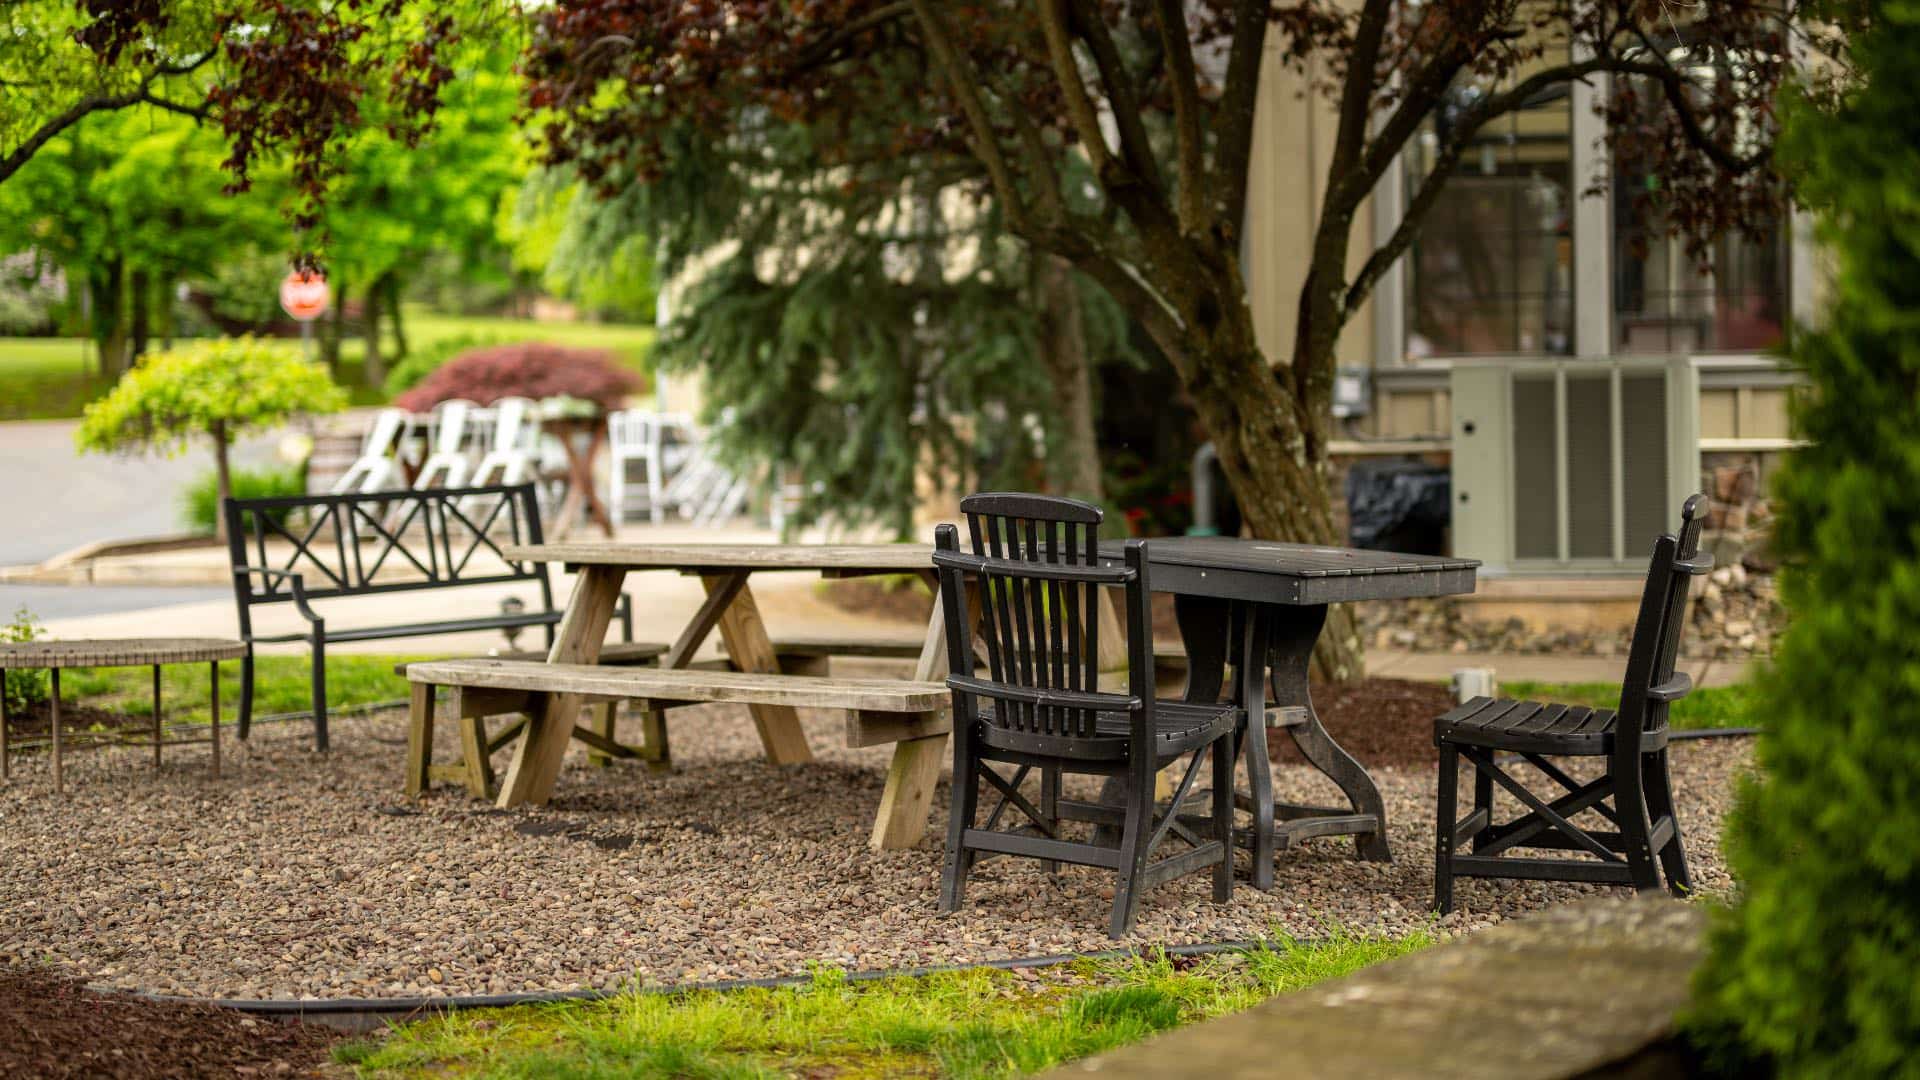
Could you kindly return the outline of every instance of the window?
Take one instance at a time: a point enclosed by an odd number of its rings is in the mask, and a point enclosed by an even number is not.
[[[1573,348],[1572,101],[1565,85],[1546,90],[1522,109],[1495,119],[1477,133],[1427,217],[1409,256],[1406,351],[1409,357],[1515,353],[1567,354]],[[1464,84],[1431,117],[1406,154],[1408,199],[1419,189],[1455,118],[1487,91]]]
[[[1780,343],[1788,310],[1788,222],[1786,215],[1756,236],[1732,234],[1719,237],[1702,259],[1689,254],[1683,241],[1669,236],[1660,204],[1658,178],[1621,162],[1612,175],[1612,341],[1615,351],[1631,354],[1681,354],[1716,351],[1758,352]],[[1702,98],[1715,82],[1725,86],[1742,78],[1744,50],[1719,44],[1667,42],[1669,62],[1686,67]],[[1652,108],[1661,108],[1662,91],[1645,80],[1615,80]],[[1750,117],[1736,117],[1736,136],[1752,123]]]

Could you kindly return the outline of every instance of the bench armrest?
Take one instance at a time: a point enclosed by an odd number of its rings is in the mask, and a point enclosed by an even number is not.
[[[265,580],[278,580],[286,582],[289,596],[301,616],[316,627],[324,626],[324,619],[310,607],[304,588],[304,578],[301,573],[293,571],[244,565],[236,565],[232,572],[237,579],[257,574]]]

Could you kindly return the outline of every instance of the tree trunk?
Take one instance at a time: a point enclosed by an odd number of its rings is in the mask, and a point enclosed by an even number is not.
[[[332,278],[334,284],[332,306],[320,331],[320,353],[332,376],[338,379],[342,344],[346,331],[346,318],[345,313],[347,294],[345,279],[335,274]]]
[[[1256,538],[1336,547],[1344,543],[1333,517],[1330,461],[1327,456],[1333,341],[1331,334],[1302,335],[1291,365],[1274,371],[1259,348],[1236,266],[1228,259],[1221,281],[1209,280],[1199,285],[1182,333],[1156,338],[1174,365],[1214,446],[1247,528]],[[1315,676],[1332,682],[1354,681],[1364,676],[1364,650],[1350,605],[1333,605],[1315,651]],[[1212,299],[1223,295],[1235,298],[1226,304]]]
[[[401,283],[396,273],[389,271],[383,278],[387,310],[391,322],[395,346],[394,355],[396,361],[405,359],[409,350],[401,309]]]
[[[1087,353],[1082,305],[1071,264],[1057,257],[1036,254],[1043,354],[1055,394],[1059,416],[1048,426],[1051,445],[1046,464],[1047,481],[1052,492],[1098,503],[1104,501],[1102,473],[1095,424],[1091,361]]]
[[[144,268],[136,268],[129,273],[128,300],[131,320],[129,361],[145,355],[151,335],[151,274]]]
[[[175,305],[176,280],[170,276],[163,276],[157,283],[159,287],[157,297],[157,320],[163,350],[171,351],[174,345],[174,339],[177,328]]]
[[[127,367],[125,303],[124,259],[116,257],[89,273],[89,283],[92,302],[92,333],[99,351],[101,374],[109,381],[116,381]]]
[[[228,436],[224,421],[215,420],[210,430],[216,459],[217,485],[217,498],[215,512],[216,538],[224,542],[226,538],[226,525],[225,502],[232,494]]]
[[[385,383],[386,371],[381,340],[380,313],[383,296],[380,279],[376,280],[366,291],[363,312],[363,334],[365,345],[363,372],[363,380],[368,386],[379,387]]]

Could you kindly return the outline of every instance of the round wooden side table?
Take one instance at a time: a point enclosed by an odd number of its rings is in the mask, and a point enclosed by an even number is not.
[[[60,670],[68,668],[152,666],[153,672],[152,745],[156,770],[162,763],[161,667],[168,664],[204,662],[210,665],[212,776],[218,780],[220,767],[218,662],[245,657],[246,647],[241,641],[215,638],[140,638],[0,643],[0,670],[49,670],[51,674],[50,714],[51,730],[51,757],[56,791],[64,791],[63,778],[60,697]],[[5,696],[0,692],[0,778],[8,777],[10,751]],[[174,740],[176,746],[201,740]]]

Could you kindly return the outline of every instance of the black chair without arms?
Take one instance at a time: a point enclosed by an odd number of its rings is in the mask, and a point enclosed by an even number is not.
[[[1096,559],[1101,509],[1082,502],[1035,494],[972,495],[960,503],[971,534],[973,554],[961,553],[955,526],[939,526],[934,561],[939,571],[953,698],[953,794],[939,909],[948,913],[960,907],[971,868],[983,857],[1015,855],[1041,859],[1050,871],[1060,862],[1108,868],[1118,875],[1109,932],[1117,939],[1131,930],[1141,893],[1184,874],[1212,867],[1216,903],[1232,898],[1232,741],[1244,714],[1234,705],[1156,701],[1145,541],[1127,543],[1124,567],[1102,568]],[[1099,688],[1099,590],[1124,586],[1128,608],[1128,692],[1101,692]],[[1124,807],[1062,798],[1063,774],[1121,777],[1127,781]],[[1209,755],[1213,767],[1211,816],[1200,818],[1177,814]],[[1165,813],[1155,809],[1155,773],[1188,753],[1194,755]],[[976,676],[969,596],[977,596],[989,672]],[[982,781],[1000,796],[983,821],[977,821]],[[1087,841],[1067,839],[1067,822],[1089,823],[1097,835]],[[1036,769],[1041,779],[1038,805],[1019,789]],[[1009,805],[1027,820],[1023,826],[999,828]],[[1186,849],[1155,859],[1163,841],[1178,838]],[[1117,832],[1118,844],[1098,841]]]
[[[1689,693],[1692,679],[1674,668],[1691,577],[1710,572],[1714,558],[1698,550],[1706,497],[1696,494],[1685,501],[1679,535],[1662,535],[1656,542],[1635,627],[1618,711],[1476,697],[1436,720],[1440,762],[1434,907],[1443,914],[1451,910],[1455,876],[1527,878],[1626,884],[1647,892],[1665,886],[1677,896],[1691,889],[1671,788],[1667,755],[1669,706]],[[1550,801],[1530,791],[1500,767],[1496,754],[1519,755],[1564,791]],[[1605,758],[1605,773],[1582,784],[1549,759],[1578,756]],[[1509,791],[1529,812],[1503,824],[1492,821],[1493,785]],[[1458,764],[1463,757],[1474,771],[1473,810],[1457,820]],[[1513,848],[1560,849],[1586,853],[1586,859],[1521,857],[1505,854]],[[1571,821],[1589,810],[1610,821],[1613,830],[1585,829]]]

